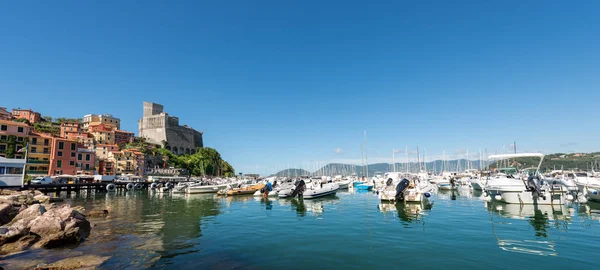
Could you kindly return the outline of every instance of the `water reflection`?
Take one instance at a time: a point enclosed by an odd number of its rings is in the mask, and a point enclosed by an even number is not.
[[[381,212],[386,213],[396,211],[398,217],[402,224],[406,225],[406,226],[412,223],[420,223],[423,221],[423,217],[433,208],[433,203],[424,201],[420,203],[381,203],[377,206]]]
[[[484,202],[485,207],[490,213],[490,221],[492,225],[492,230],[496,238],[501,249],[506,251],[524,253],[543,256],[557,256],[554,240],[546,240],[550,238],[549,229],[553,227],[560,230],[566,230],[571,220],[570,212],[568,207],[564,205],[532,205],[504,204]],[[510,239],[515,236],[514,231],[519,229],[517,226],[523,226],[527,224],[533,228],[533,238],[529,238],[525,236],[521,239]],[[504,220],[506,218],[516,220],[524,220],[528,223],[511,222]]]
[[[296,212],[298,217],[304,217],[309,212],[316,216],[322,216],[325,211],[325,205],[330,204],[337,204],[340,198],[335,195],[330,195],[325,197],[314,199],[307,200],[302,198],[283,199],[279,201],[288,201],[291,205],[291,209]]]

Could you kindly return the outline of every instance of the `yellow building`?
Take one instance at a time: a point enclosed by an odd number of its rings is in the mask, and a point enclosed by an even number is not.
[[[82,127],[87,130],[90,126],[95,125],[103,124],[110,125],[117,129],[120,129],[120,119],[113,116],[109,114],[89,114],[84,116],[83,121],[83,125]]]
[[[127,150],[111,152],[109,154],[109,160],[113,161],[115,165],[117,175],[134,174],[132,175],[142,176],[144,168],[144,154],[136,150],[127,149]]]
[[[26,174],[33,176],[44,176],[49,175],[49,170],[52,148],[52,136],[48,134],[32,132],[29,136],[29,150],[27,154]]]

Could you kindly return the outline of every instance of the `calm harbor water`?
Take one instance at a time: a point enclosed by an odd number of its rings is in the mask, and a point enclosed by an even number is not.
[[[328,269],[397,269],[401,267],[435,268],[460,267],[483,269],[529,268],[570,269],[596,264],[597,244],[600,239],[600,204],[594,203],[564,207],[542,207],[488,204],[471,191],[459,191],[440,193],[432,197],[433,204],[380,204],[375,194],[343,191],[334,196],[315,200],[283,199],[264,200],[250,196],[221,198],[214,195],[157,194],[147,191],[113,194],[73,195],[66,201],[73,205],[81,205],[89,209],[109,209],[110,215],[105,218],[90,218],[93,226],[91,238],[75,248],[30,251],[0,260],[0,265],[7,269],[18,269],[77,255],[92,254],[112,257],[101,266],[105,269]]]

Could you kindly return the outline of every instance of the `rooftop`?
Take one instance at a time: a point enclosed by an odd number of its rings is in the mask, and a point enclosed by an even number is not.
[[[19,126],[25,127],[29,127],[29,125],[25,124],[26,123],[12,121],[8,120],[0,120],[0,124],[14,125]]]

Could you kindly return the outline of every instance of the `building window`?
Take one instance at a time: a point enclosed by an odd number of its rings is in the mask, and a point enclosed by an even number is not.
[[[62,151],[58,151],[57,154],[57,156],[62,156],[63,154],[63,152]]]
[[[37,144],[37,138],[32,138],[32,144],[35,144],[33,145]]]
[[[43,153],[45,154],[49,154],[49,148],[44,148]]]
[[[62,166],[62,162],[63,161],[59,160],[57,162],[57,168],[61,168]]]
[[[22,127],[18,127],[18,130],[16,130],[20,133],[23,133],[24,132],[24,128]]]
[[[85,170],[90,170],[90,164],[85,164]]]
[[[76,153],[72,152],[71,155],[71,157],[76,157]]]
[[[6,174],[22,174],[23,172],[23,168],[21,167],[7,167],[6,170]]]
[[[0,130],[5,131],[7,131],[7,125],[1,125],[0,128]]]
[[[77,144],[73,143],[71,145],[71,150],[74,150],[72,151],[76,150],[76,145]]]
[[[31,153],[37,153],[37,148],[36,147],[32,147],[31,149]]]
[[[17,141],[19,142],[23,142],[24,140],[24,138],[22,137],[17,137]]]
[[[59,150],[63,150],[64,148],[64,142],[59,142],[58,144],[58,148]]]
[[[5,135],[0,135],[0,140],[7,140],[7,136]]]
[[[78,160],[81,161],[82,159],[82,155],[80,152],[78,155]]]
[[[86,154],[86,161],[90,161],[90,154]]]
[[[49,145],[49,139],[44,139],[44,145],[47,146]]]
[[[70,166],[74,166],[75,164],[75,162],[74,161],[70,161]]]
[[[6,149],[7,145],[3,144],[0,144],[0,151],[6,151]]]

